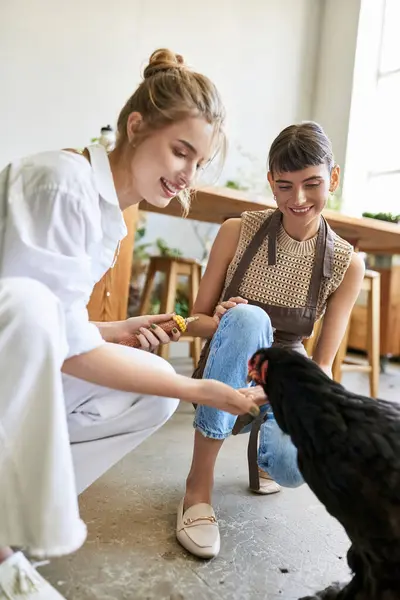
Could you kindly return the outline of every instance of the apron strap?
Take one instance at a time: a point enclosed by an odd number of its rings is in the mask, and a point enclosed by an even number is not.
[[[240,285],[251,262],[267,235],[269,235],[268,240],[272,237],[270,233],[271,230],[277,232],[281,218],[281,214],[279,210],[277,210],[263,222],[258,230],[245,250],[241,259],[234,273],[231,281],[224,295],[223,301],[225,301],[237,295]],[[275,261],[276,259],[276,250],[275,252]]]
[[[282,213],[278,210],[276,210],[271,217],[270,221],[270,225],[268,231],[268,265],[276,265],[276,245],[277,235],[281,224],[282,218]]]
[[[332,278],[333,274],[334,254],[334,238],[332,230],[324,218],[326,229],[325,249],[324,258],[323,273],[323,277],[328,279]]]
[[[313,310],[316,309],[318,302],[320,289],[323,278],[331,278],[333,274],[334,244],[334,240],[332,231],[324,218],[322,217],[317,239],[314,264],[307,299],[307,307]]]

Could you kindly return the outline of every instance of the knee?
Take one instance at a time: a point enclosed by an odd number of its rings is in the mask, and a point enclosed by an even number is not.
[[[47,286],[35,280],[27,278],[9,278],[2,281],[0,290],[1,319],[5,325],[10,326],[16,342],[21,339],[26,345],[31,341],[35,344],[41,340],[51,340],[57,335],[57,331],[63,323],[63,313],[60,301]]]
[[[145,399],[148,408],[147,423],[149,427],[157,429],[163,425],[173,416],[179,405],[179,400],[174,398],[166,397],[153,397]]]
[[[221,326],[224,327],[228,326],[233,328],[235,335],[243,336],[243,339],[253,338],[258,339],[262,333],[266,338],[268,344],[272,343],[272,326],[270,318],[266,312],[261,308],[257,306],[248,304],[240,304],[229,310],[221,320]]]
[[[180,401],[174,398],[163,397],[159,398],[159,402],[157,408],[157,413],[155,417],[156,424],[160,425],[160,426],[167,422],[173,415],[176,411],[179,405]]]
[[[270,323],[270,319],[267,313],[261,308],[257,306],[248,304],[238,304],[237,306],[231,309],[224,315],[223,319],[226,320],[232,321],[240,326],[253,326],[254,322],[258,324],[263,323]]]

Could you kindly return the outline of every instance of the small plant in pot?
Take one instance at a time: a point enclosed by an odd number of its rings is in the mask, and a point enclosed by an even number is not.
[[[400,222],[400,213],[399,215],[395,215],[391,213],[385,212],[372,213],[370,212],[363,212],[361,216],[374,219],[388,222],[396,224]]]
[[[367,268],[372,269],[376,268],[385,269],[390,269],[394,263],[393,264],[394,257],[390,254],[367,254]],[[367,212],[363,212],[362,215],[364,217],[396,224],[400,223],[400,215],[396,215],[388,212],[381,212],[375,213]]]

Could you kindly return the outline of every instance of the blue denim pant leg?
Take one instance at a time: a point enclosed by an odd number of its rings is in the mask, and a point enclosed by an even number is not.
[[[267,412],[267,420],[261,425],[258,455],[258,463],[260,468],[268,473],[276,482],[284,487],[289,487],[294,488],[303,484],[304,480],[298,468],[297,457],[297,449],[293,444],[289,436],[283,433],[276,422],[271,407],[267,406],[262,408]]]
[[[251,305],[238,304],[235,308],[230,309],[222,318],[210,346],[210,351],[203,375],[204,379],[214,379],[225,383],[236,389],[247,387],[248,361],[259,348],[268,347],[272,344],[273,336],[273,331],[269,317],[261,308]],[[234,415],[211,407],[198,405],[195,416],[194,425],[204,436],[216,439],[224,439],[230,435],[236,419]]]
[[[220,380],[236,389],[247,387],[248,361],[258,349],[271,346],[273,339],[273,329],[268,315],[261,308],[251,305],[238,305],[224,315],[210,345],[210,352],[203,374],[203,378]],[[271,407],[266,404],[261,410],[268,413],[268,420],[261,426],[258,463],[260,467],[268,472],[277,482],[286,487],[297,487],[304,482],[297,466],[297,451],[289,437],[282,432],[275,421]],[[230,435],[236,420],[235,416],[212,407],[198,405],[193,425],[205,436],[215,439],[224,439]],[[247,433],[251,427],[247,427],[241,433]]]

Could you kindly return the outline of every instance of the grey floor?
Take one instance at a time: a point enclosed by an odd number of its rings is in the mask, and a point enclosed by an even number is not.
[[[89,534],[86,544],[74,555],[53,561],[41,571],[68,600],[295,600],[320,588],[337,579],[347,579],[348,573],[345,557],[348,544],[345,534],[305,485],[296,490],[287,490],[270,497],[252,495],[247,491],[246,435],[229,439],[222,449],[217,468],[214,505],[219,519],[222,541],[221,553],[215,560],[204,562],[189,556],[175,541],[174,532],[176,507],[183,493],[185,477],[190,463],[193,433],[191,425],[193,414],[192,406],[182,403],[174,417],[156,434],[85,492],[80,499],[81,513],[88,526]],[[381,376],[380,397],[396,400],[400,389],[400,369],[390,365],[387,372]],[[343,382],[351,389],[367,394],[369,381],[365,375],[347,374]],[[190,372],[190,362],[180,359],[175,363],[176,369],[185,374]]]

